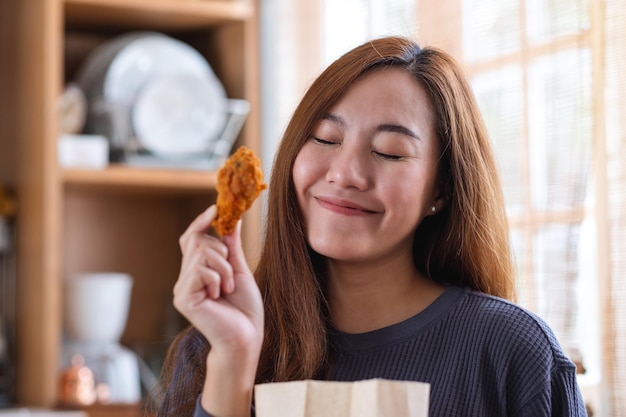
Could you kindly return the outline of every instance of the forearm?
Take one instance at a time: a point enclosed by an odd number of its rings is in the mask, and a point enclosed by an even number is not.
[[[201,399],[202,408],[215,417],[250,417],[250,411],[258,359],[258,352],[244,352],[236,353],[230,352],[223,354],[213,351],[207,356],[207,371]]]

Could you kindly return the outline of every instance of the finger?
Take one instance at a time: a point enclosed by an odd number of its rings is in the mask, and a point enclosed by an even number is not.
[[[189,283],[191,291],[197,291],[203,285],[208,283],[201,281],[202,276],[196,273],[204,268],[214,271],[220,282],[227,280],[232,280],[233,272],[233,268],[226,258],[225,255],[217,252],[215,247],[198,247],[192,253],[185,257],[181,270],[181,276],[179,280],[184,281]],[[227,250],[224,246],[224,250],[227,254]]]
[[[241,227],[242,221],[239,219],[234,231],[230,235],[224,236],[222,240],[228,249],[228,260],[232,266],[235,274],[242,273],[247,275],[251,275],[251,273],[243,251],[241,237]]]
[[[218,299],[220,296],[220,277],[214,270],[204,267],[198,267],[193,273],[197,279],[190,282],[183,280],[178,281],[174,286],[173,296],[174,295],[173,303],[177,310],[187,316],[197,308],[201,304],[208,299]]]
[[[189,286],[188,291],[201,291],[204,285],[210,290],[208,294],[213,298],[218,297],[223,294],[231,294],[235,289],[233,268],[227,259],[228,249],[222,242],[214,239],[210,243],[203,247],[197,247],[189,256],[185,256],[181,274],[183,280],[189,281]],[[202,275],[203,268],[207,268],[215,272],[215,275]],[[206,277],[211,281],[202,281]],[[217,289],[213,286],[217,282]]]
[[[200,234],[205,235],[208,231],[211,223],[217,215],[217,206],[213,204],[195,218],[189,225],[185,231],[181,236],[179,240],[179,243],[182,249],[187,245],[188,240],[193,236]]]
[[[220,295],[220,283],[221,279],[215,270],[205,267],[199,266],[193,271],[194,275],[197,279],[186,285],[183,282],[176,292],[182,299],[187,299],[193,306],[203,301],[207,298],[217,299]]]
[[[232,268],[227,261],[228,249],[224,243],[212,236],[204,235],[196,235],[188,239],[185,246],[182,250],[183,256],[182,256],[179,279],[190,279],[186,277],[193,277],[193,273],[187,271],[192,271],[198,265],[216,268],[219,273],[227,277],[232,276]]]
[[[218,257],[214,251],[205,251],[205,261],[204,263],[206,267],[215,271],[218,275],[220,279],[219,284],[219,288],[226,294],[231,294],[234,290],[234,271],[232,266],[227,259],[228,250],[225,246],[220,246],[223,251]]]
[[[228,259],[228,249],[222,242],[218,242],[221,244],[217,247],[207,248],[203,248],[199,251],[203,254],[203,265],[210,269],[214,270],[220,278],[219,285],[220,289],[226,294],[229,294],[233,292],[235,287],[234,280],[234,270]],[[216,250],[219,250],[219,254],[216,254]]]
[[[183,265],[187,263],[191,257],[191,255],[197,252],[204,252],[208,259],[212,257],[219,257],[227,260],[228,252],[228,247],[220,240],[214,236],[203,234],[192,234],[188,238],[184,243],[185,246],[182,249],[183,256],[182,261]]]

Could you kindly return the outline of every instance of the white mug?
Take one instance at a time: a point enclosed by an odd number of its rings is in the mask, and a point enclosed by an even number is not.
[[[130,303],[132,284],[132,277],[126,273],[108,272],[81,274],[66,280],[65,287],[64,319],[67,335],[72,341],[93,343],[112,342],[119,342],[126,325]]]

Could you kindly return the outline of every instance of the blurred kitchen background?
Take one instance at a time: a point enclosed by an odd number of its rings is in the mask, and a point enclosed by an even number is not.
[[[191,218],[214,199],[214,170],[233,147],[245,144],[261,154],[267,176],[284,127],[306,88],[327,64],[359,43],[378,36],[395,34],[413,37],[423,45],[443,47],[464,63],[487,124],[500,165],[517,265],[518,302],[546,319],[578,368],[578,377],[591,416],[626,417],[626,126],[626,2],[619,0],[90,0],[3,0],[0,10],[0,380],[0,407],[30,406],[59,408],[61,379],[84,365],[96,373],[93,383],[109,389],[84,407],[91,416],[138,411],[118,405],[141,403],[154,387],[164,353],[174,334],[186,325],[171,308],[171,287],[176,278],[179,259],[176,238]],[[111,275],[126,283],[129,300],[115,311],[124,319],[103,348],[78,343],[70,334],[66,313],[86,298],[71,291],[95,273],[108,273],[109,285],[96,292],[102,296],[113,287]],[[247,216],[244,237],[249,257],[254,260],[262,230],[263,201]],[[130,384],[136,395],[115,397],[116,388]],[[170,108],[173,102],[190,110],[181,115]],[[170,64],[189,60],[189,66]],[[171,55],[161,53],[171,46]]]

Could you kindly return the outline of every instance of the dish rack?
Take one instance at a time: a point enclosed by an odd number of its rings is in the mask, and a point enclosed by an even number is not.
[[[15,240],[12,221],[0,215],[0,409],[12,404],[14,399],[15,377],[15,331],[16,307],[15,303],[16,293],[15,254]]]
[[[74,128],[66,133],[80,133],[100,135],[109,139],[109,161],[136,166],[210,170],[219,168],[227,158],[250,110],[250,103],[243,99],[229,98],[224,87],[205,56],[190,45],[163,33],[150,31],[134,31],[116,37],[102,44],[88,55],[81,65],[72,83],[66,90],[68,103],[74,102],[84,117],[77,117],[81,123],[66,123]],[[80,98],[71,99],[70,91],[75,91]]]
[[[228,98],[226,102],[226,120],[218,138],[211,143],[207,151],[192,155],[169,157],[161,155],[156,155],[143,148],[134,135],[129,116],[132,112],[128,106],[114,105],[100,101],[94,104],[95,112],[98,119],[98,133],[108,137],[110,141],[112,162],[117,162],[131,166],[170,169],[181,168],[185,169],[212,170],[220,168],[229,156],[239,134],[250,111],[250,103],[246,100]]]

